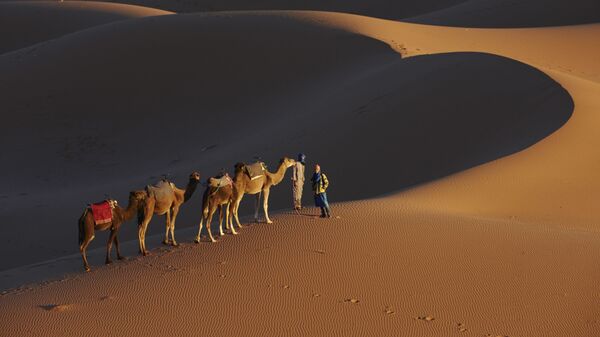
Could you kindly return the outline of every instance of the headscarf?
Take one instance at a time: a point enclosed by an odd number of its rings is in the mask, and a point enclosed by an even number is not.
[[[302,163],[303,164],[305,164],[306,155],[302,153],[299,153],[298,156],[298,161]]]

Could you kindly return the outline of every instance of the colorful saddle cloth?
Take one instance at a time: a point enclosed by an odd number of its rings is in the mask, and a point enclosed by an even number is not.
[[[265,174],[266,168],[266,166],[264,162],[259,161],[252,164],[246,165],[245,164],[246,170],[246,171],[252,180],[256,179],[260,177]]]
[[[225,174],[217,177],[213,177],[209,178],[209,186],[215,188],[219,188],[232,185],[233,181],[232,180],[226,172]]]
[[[91,208],[95,223],[100,224],[110,223],[112,220],[112,212],[115,207],[117,203],[116,200],[106,200],[101,202],[92,204]]]

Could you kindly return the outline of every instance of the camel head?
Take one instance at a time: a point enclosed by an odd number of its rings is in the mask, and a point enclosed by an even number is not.
[[[197,172],[192,172],[189,177],[190,181],[194,181],[199,182],[201,177],[199,173]]]
[[[241,162],[239,162],[235,164],[234,168],[234,172],[236,172],[236,173],[241,171],[245,166],[245,164]]]
[[[184,202],[187,202],[191,197],[195,191],[200,181],[200,174],[197,172],[192,172],[190,175],[188,184],[185,190],[184,195]]]
[[[144,201],[147,196],[147,195],[146,191],[140,190],[138,191],[131,191],[129,195],[129,200],[132,201]]]
[[[294,165],[296,162],[295,160],[287,157],[284,157],[280,159],[280,166],[281,164],[285,165],[286,168],[288,168]]]

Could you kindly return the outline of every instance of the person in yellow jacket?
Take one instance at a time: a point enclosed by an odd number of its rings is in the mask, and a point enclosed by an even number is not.
[[[326,191],[329,185],[329,182],[327,177],[321,170],[320,166],[317,163],[315,166],[315,171],[311,180],[313,185],[314,197],[316,207],[320,207],[321,211],[321,217],[326,217],[330,218],[332,216],[330,208],[327,197]]]

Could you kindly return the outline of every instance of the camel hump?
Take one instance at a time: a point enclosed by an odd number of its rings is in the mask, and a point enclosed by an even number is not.
[[[208,182],[209,186],[215,188],[219,188],[227,186],[232,185],[232,181],[228,174],[226,174],[220,177],[211,177]]]
[[[148,193],[150,197],[153,197],[158,200],[167,200],[167,198],[172,197],[174,189],[174,184],[170,182],[166,181],[160,181],[152,186],[148,185],[146,188]]]
[[[257,162],[247,165],[246,166],[246,171],[249,175],[251,179],[255,179],[265,174],[266,168],[266,166],[264,162],[257,161]]]

